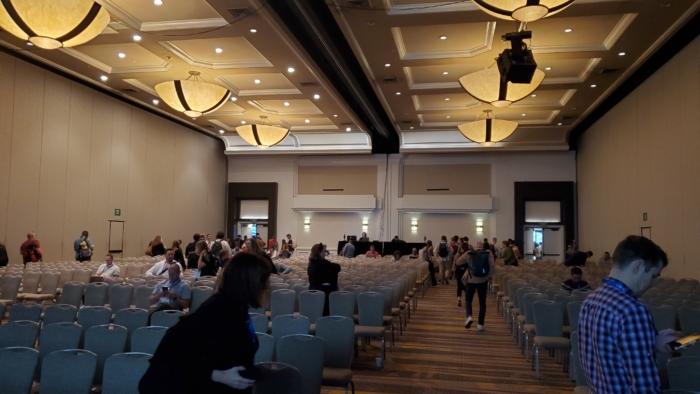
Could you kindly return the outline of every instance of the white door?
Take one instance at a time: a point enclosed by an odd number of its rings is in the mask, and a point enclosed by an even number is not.
[[[555,260],[560,262],[565,260],[565,232],[563,226],[554,226],[542,228],[543,256],[543,260]]]

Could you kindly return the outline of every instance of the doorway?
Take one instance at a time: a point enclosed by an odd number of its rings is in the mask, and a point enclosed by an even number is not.
[[[565,230],[563,225],[542,225],[536,226],[530,225],[524,227],[525,253],[525,257],[530,260],[535,260],[535,242],[542,250],[542,260],[549,260],[564,261],[564,257],[566,249],[565,240]]]

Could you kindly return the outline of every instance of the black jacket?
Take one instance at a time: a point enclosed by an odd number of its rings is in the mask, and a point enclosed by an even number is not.
[[[254,363],[254,356],[257,350],[257,342],[253,341],[247,323],[248,314],[246,306],[232,304],[218,294],[214,294],[194,313],[184,317],[174,326],[167,331],[150,362],[150,366],[139,383],[139,393],[144,394],[175,394],[198,393],[218,394],[231,393],[248,393],[253,390],[237,390],[211,380],[212,370],[226,370],[236,366],[251,367]],[[226,335],[211,335],[225,331]]]
[[[165,254],[165,246],[161,243],[153,246],[152,247],[151,252],[151,256],[161,256]]]
[[[309,261],[307,272],[309,276],[309,289],[314,290],[323,290],[327,289],[331,291],[337,291],[338,273],[340,272],[341,268],[339,264],[333,263],[325,259],[314,259]],[[322,286],[323,283],[330,283],[330,289],[326,286]]]

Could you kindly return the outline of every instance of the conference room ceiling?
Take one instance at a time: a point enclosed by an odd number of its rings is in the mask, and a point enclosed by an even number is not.
[[[285,153],[339,153],[461,151],[522,150],[568,150],[570,132],[699,9],[700,0],[659,0],[637,1],[581,0],[557,15],[527,25],[534,35],[530,43],[539,67],[547,76],[532,96],[501,110],[479,102],[462,90],[457,80],[463,75],[494,66],[494,59],[506,46],[499,37],[518,28],[517,23],[493,19],[468,0],[310,0],[303,2],[292,0],[163,0],[160,6],[149,0],[96,0],[108,10],[113,20],[100,36],[82,46],[50,51],[34,47],[0,30],[0,46],[27,59],[41,63],[208,134],[223,139],[228,153],[266,154]],[[193,120],[161,102],[153,87],[160,82],[188,77],[188,71],[199,71],[205,81],[220,84],[233,92],[233,99],[216,111]],[[464,138],[456,126],[476,119],[486,109],[493,109],[497,118],[517,121],[520,126],[506,141],[485,148]],[[261,115],[292,130],[290,137],[277,146],[263,152],[247,144],[234,133],[237,125],[255,123]],[[317,53],[327,46],[337,51],[352,60],[331,68]],[[285,11],[305,8],[327,25],[325,30]],[[317,47],[299,35],[302,23],[308,31],[319,31]],[[341,75],[357,87],[353,97],[337,81]]]

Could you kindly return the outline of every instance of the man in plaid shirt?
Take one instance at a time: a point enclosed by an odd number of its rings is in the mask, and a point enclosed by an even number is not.
[[[604,280],[604,284],[586,299],[582,306],[579,319],[579,339],[580,361],[587,378],[592,393],[602,394],[613,393],[661,393],[661,385],[656,362],[656,351],[669,351],[667,343],[675,339],[674,330],[667,330],[657,333],[650,312],[637,298],[649,288],[653,279],[659,276],[661,271],[668,263],[666,253],[649,239],[638,236],[629,236],[616,247],[613,256],[613,264],[610,277]]]

